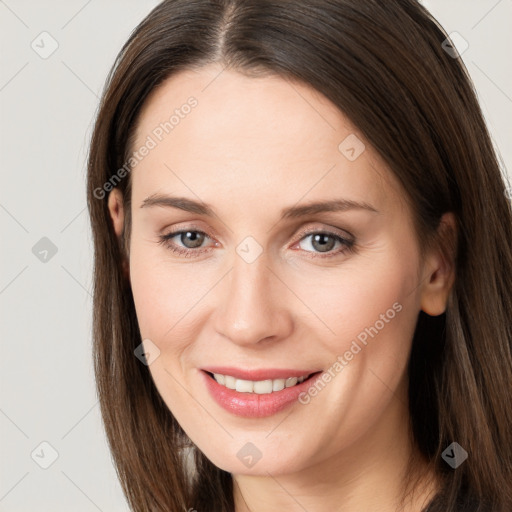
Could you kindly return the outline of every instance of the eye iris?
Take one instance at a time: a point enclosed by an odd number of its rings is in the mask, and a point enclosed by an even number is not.
[[[331,235],[325,234],[315,234],[313,237],[312,244],[315,249],[321,252],[326,252],[330,251],[334,247],[335,241]]]
[[[205,235],[197,232],[192,231],[188,231],[181,234],[180,239],[184,246],[188,248],[195,248],[201,246],[204,240]]]

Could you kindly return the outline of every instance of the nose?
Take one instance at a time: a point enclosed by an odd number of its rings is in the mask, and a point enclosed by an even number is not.
[[[239,345],[248,346],[254,345],[264,341],[283,339],[289,337],[293,329],[293,322],[291,313],[287,307],[286,295],[286,288],[267,265],[267,259],[262,255],[254,262],[248,263],[241,258],[235,257],[233,268],[226,277],[216,298],[217,302],[214,314],[214,326],[217,332]]]

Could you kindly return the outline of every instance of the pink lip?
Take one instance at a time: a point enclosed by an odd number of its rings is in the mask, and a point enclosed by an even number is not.
[[[260,418],[270,416],[279,412],[294,403],[298,401],[299,395],[313,385],[316,380],[321,377],[323,372],[319,372],[315,375],[299,384],[279,391],[267,394],[247,393],[238,392],[228,388],[219,384],[205,371],[200,371],[208,390],[215,401],[226,410],[234,415],[243,417]],[[214,372],[232,375],[229,371],[225,373],[218,371]],[[311,372],[307,371],[299,375],[306,375]],[[292,371],[296,377],[299,373]],[[242,373],[247,376],[247,371]],[[253,378],[251,380],[257,380]]]
[[[296,370],[290,369],[268,369],[248,370],[244,370],[232,367],[209,366],[200,369],[211,373],[215,373],[232,376],[238,379],[256,381],[271,380],[294,377],[306,376],[321,370],[315,369]]]

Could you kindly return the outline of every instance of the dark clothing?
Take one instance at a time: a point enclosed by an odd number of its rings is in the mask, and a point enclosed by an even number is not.
[[[481,500],[476,499],[469,494],[462,491],[459,495],[457,501],[457,506],[454,512],[497,512],[492,510],[490,505],[482,502]],[[438,493],[431,501],[426,508],[425,508],[420,512],[446,512],[446,508],[443,502],[442,496]]]

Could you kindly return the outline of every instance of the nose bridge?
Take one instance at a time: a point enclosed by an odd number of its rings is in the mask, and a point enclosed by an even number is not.
[[[255,260],[250,262],[237,254],[234,259],[232,270],[227,277],[227,282],[222,290],[220,301],[217,307],[215,327],[217,332],[227,337],[232,341],[239,344],[252,344],[266,338],[285,336],[291,327],[291,320],[282,300],[278,299],[281,293],[279,281],[267,266],[269,262],[263,253]]]

